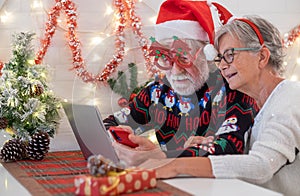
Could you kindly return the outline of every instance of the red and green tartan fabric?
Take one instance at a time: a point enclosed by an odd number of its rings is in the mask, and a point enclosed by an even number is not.
[[[87,166],[86,168],[87,163],[80,151],[66,151],[68,152],[62,151],[64,152],[53,152],[49,153],[44,160],[40,161],[21,161],[17,162],[22,170],[24,170],[27,174],[27,175],[32,177],[41,185],[51,194],[56,195],[66,195],[68,194],[73,195],[75,190],[74,185],[74,175],[86,174],[88,173]]]
[[[84,174],[88,174],[87,163],[80,151],[62,151],[60,152],[49,152],[43,161],[39,161],[25,160],[9,163],[2,163],[7,170],[22,184],[28,191],[34,195],[39,195],[39,193],[43,192],[43,195],[66,196],[70,195],[74,195],[75,191],[74,180],[75,176]],[[153,196],[182,195],[190,195],[186,193],[161,181],[159,182],[156,188],[141,191],[128,194],[123,194],[128,196],[131,195]],[[32,183],[24,183],[29,181],[35,181],[39,186],[37,187],[42,187],[42,190],[36,191],[32,190],[37,186],[32,186]],[[44,193],[45,190],[48,194]]]

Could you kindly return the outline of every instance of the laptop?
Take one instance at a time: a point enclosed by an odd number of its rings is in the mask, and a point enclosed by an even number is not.
[[[112,145],[112,141],[109,134],[106,130],[102,120],[101,115],[99,111],[97,106],[91,105],[85,105],[77,104],[66,102],[62,103],[66,115],[73,131],[76,139],[83,154],[86,160],[90,155],[98,155],[100,154],[106,158],[107,158],[114,162],[115,164],[119,162],[118,157]]]

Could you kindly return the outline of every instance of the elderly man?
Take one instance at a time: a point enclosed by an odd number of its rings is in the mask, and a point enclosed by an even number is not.
[[[227,83],[214,66],[210,66],[216,54],[213,45],[215,28],[228,20],[232,15],[223,7],[216,3],[210,3],[202,1],[167,0],[161,5],[155,27],[155,36],[151,38],[150,54],[154,59],[154,63],[161,71],[165,77],[156,80],[141,90],[132,102],[121,112],[117,112],[104,120],[106,126],[128,125],[133,129],[128,138],[139,146],[131,148],[121,144],[113,143],[119,158],[129,165],[137,165],[149,158],[158,158],[192,156],[203,156],[225,154],[239,154],[244,153],[248,131],[258,110],[254,100],[241,92],[230,90]],[[145,138],[137,135],[150,129],[155,129],[158,145],[154,144]],[[190,142],[200,145],[189,146]]]

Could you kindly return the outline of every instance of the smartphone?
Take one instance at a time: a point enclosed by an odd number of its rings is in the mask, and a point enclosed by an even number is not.
[[[111,126],[109,129],[110,132],[115,141],[124,145],[134,148],[138,146],[138,145],[134,143],[130,140],[129,140],[128,136],[130,133],[124,130],[124,128],[116,126]]]

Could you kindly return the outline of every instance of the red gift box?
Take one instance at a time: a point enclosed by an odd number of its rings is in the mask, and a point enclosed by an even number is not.
[[[101,177],[97,177],[90,175],[82,175],[76,176],[74,181],[75,187],[75,195],[90,195],[94,196],[99,195],[116,195],[124,193],[128,193],[147,189],[156,187],[156,182],[157,184],[155,172],[154,170],[127,170],[125,171],[113,176]]]

